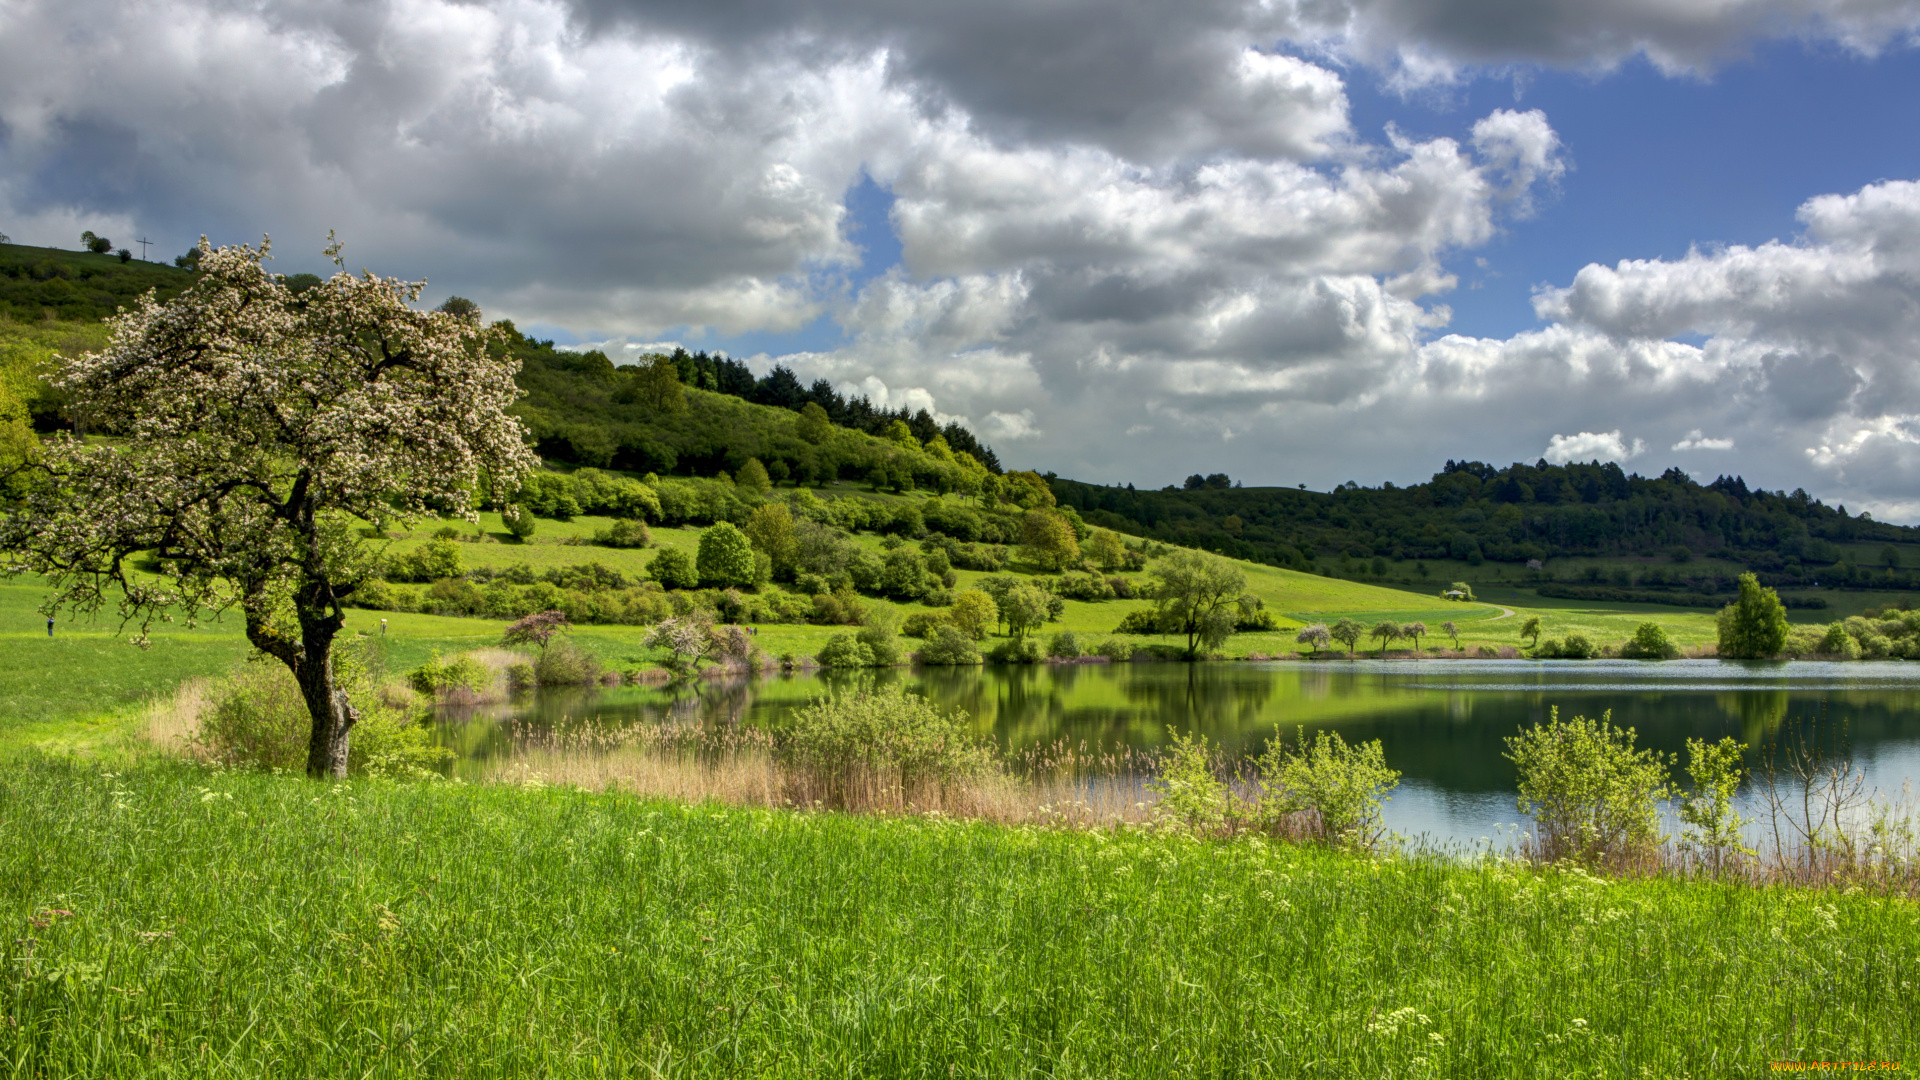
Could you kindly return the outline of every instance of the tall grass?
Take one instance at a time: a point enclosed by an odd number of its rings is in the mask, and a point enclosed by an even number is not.
[[[9,1075],[40,1077],[969,1076],[1760,1076],[1773,1060],[1904,1060],[1920,1038],[1920,920],[1910,903],[1844,892],[1735,888],[1669,879],[1614,881],[1494,860],[1374,859],[1264,843],[1214,844],[1151,829],[1102,833],[998,827],[943,818],[862,816],[685,805],[575,790],[362,781],[333,785],[159,762],[119,772],[30,757],[0,775],[0,1060]]]

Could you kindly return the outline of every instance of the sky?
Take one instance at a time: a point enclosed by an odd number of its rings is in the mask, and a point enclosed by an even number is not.
[[[75,248],[84,229],[166,259],[196,243],[271,243],[279,271],[322,271],[327,231],[338,232],[350,265],[428,283],[429,299],[458,294],[538,335],[626,360],[675,344],[719,351],[967,424],[1010,466],[1148,487],[1221,471],[1250,486],[1423,481],[1446,461],[1612,460],[1643,474],[1733,475],[1905,522],[1920,520],[1920,61],[1920,0],[889,0],[0,0],[0,230],[17,242]]]

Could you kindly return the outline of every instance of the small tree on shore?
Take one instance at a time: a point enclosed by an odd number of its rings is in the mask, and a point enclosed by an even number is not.
[[[1420,648],[1419,639],[1430,632],[1424,622],[1417,621],[1405,624],[1401,628],[1403,636],[1413,641],[1413,646],[1416,651]]]
[[[1296,635],[1296,643],[1308,645],[1311,653],[1315,653],[1327,649],[1332,641],[1330,631],[1324,623],[1315,623],[1302,628]]]
[[[1444,621],[1441,625],[1441,631],[1447,635],[1452,643],[1455,649],[1459,649],[1459,633],[1457,625],[1454,621]]]
[[[536,462],[507,408],[518,395],[514,361],[493,355],[496,333],[472,320],[412,308],[423,285],[342,271],[297,296],[263,267],[267,246],[213,249],[202,240],[197,278],[165,305],[149,297],[108,321],[112,340],[102,352],[56,359],[52,379],[90,429],[116,435],[109,443],[55,434],[18,470],[26,492],[0,523],[0,550],[12,553],[5,572],[42,574],[54,589],[44,610],[93,611],[116,601],[123,621],[140,621],[139,643],[153,620],[239,607],[250,643],[291,669],[312,719],[306,770],[313,776],[344,776],[350,731],[359,716],[335,675],[332,656],[348,597],[376,570],[354,531],[364,520],[410,521],[429,513],[475,519],[475,494],[505,495]],[[159,556],[160,580],[129,573],[128,560],[141,551]],[[341,266],[337,242],[326,253]]]
[[[1332,639],[1347,646],[1351,659],[1358,642],[1367,632],[1367,627],[1352,618],[1342,618],[1328,631]]]
[[[1245,576],[1229,562],[1182,549],[1156,562],[1148,573],[1156,580],[1152,588],[1157,622],[1164,629],[1187,636],[1187,656],[1197,656],[1204,649],[1217,648],[1233,630],[1245,585]]]
[[[1755,659],[1776,656],[1785,646],[1790,631],[1785,609],[1775,590],[1760,585],[1755,575],[1749,572],[1739,577],[1739,597],[1735,602],[1722,609],[1718,616],[1718,652],[1721,657]]]
[[[1375,624],[1369,631],[1369,635],[1380,643],[1380,654],[1383,658],[1385,652],[1392,642],[1404,636],[1403,628],[1397,623],[1392,621],[1382,621]]]
[[[1539,638],[1543,630],[1541,619],[1537,616],[1530,616],[1525,621],[1520,629],[1519,636],[1528,639],[1533,646],[1537,647]]]

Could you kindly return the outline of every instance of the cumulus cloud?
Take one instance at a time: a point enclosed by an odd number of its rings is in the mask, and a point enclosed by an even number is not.
[[[1542,456],[1550,463],[1565,464],[1569,462],[1594,460],[1623,462],[1644,452],[1646,448],[1644,440],[1635,438],[1629,446],[1619,429],[1603,433],[1583,432],[1573,435],[1554,434]]]
[[[1694,428],[1686,436],[1670,448],[1674,451],[1707,450],[1725,451],[1734,449],[1735,443],[1732,438],[1718,438],[1706,437],[1702,429]]]

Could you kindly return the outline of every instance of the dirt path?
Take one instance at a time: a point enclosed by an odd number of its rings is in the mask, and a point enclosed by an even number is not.
[[[1485,621],[1496,621],[1513,616],[1517,613],[1512,609],[1496,604],[1491,605],[1497,608],[1503,613],[1495,618]]]

